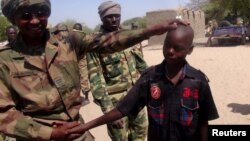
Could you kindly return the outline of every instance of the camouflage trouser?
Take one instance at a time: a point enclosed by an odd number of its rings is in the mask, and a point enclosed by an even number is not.
[[[138,114],[136,117],[128,117],[130,116],[125,117],[122,119],[124,123],[124,128],[120,129],[113,128],[111,124],[107,124],[108,131],[110,138],[111,136],[112,141],[145,141],[145,139],[147,135],[147,131],[148,123],[146,111],[145,109],[142,109]],[[124,93],[120,94],[110,95],[111,98],[114,104],[117,104],[118,100],[122,98],[124,94]]]

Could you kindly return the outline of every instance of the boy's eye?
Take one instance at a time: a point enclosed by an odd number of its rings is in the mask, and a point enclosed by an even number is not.
[[[175,47],[174,45],[174,50],[177,51],[182,51],[186,49],[185,47],[176,45]]]

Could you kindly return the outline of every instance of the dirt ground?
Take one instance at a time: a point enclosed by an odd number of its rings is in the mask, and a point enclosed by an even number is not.
[[[209,123],[212,124],[250,124],[250,45],[243,45],[245,46],[217,47],[195,47],[193,53],[187,57],[188,62],[195,67],[201,70],[206,74],[210,81],[210,85],[213,95],[220,117],[219,119],[214,120]],[[149,66],[154,65],[160,63],[163,59],[162,50],[161,46],[151,46],[143,48],[145,59]],[[88,121],[102,115],[100,108],[96,106],[93,102],[90,104],[81,108],[81,113],[86,121]],[[111,141],[107,134],[106,125],[90,130],[95,137],[97,141]]]

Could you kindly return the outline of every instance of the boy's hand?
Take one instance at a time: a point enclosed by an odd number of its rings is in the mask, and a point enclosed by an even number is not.
[[[86,129],[85,131],[85,126],[84,125],[86,124],[81,124],[79,125],[74,127],[68,130],[69,133],[72,134],[84,134],[86,130],[87,131]],[[71,136],[70,134],[69,136]]]
[[[156,35],[160,35],[170,30],[175,29],[176,29],[178,24],[188,25],[189,23],[186,21],[178,19],[174,19],[172,20],[164,21],[164,22],[151,26],[145,29],[143,30],[145,31],[143,31],[146,36],[149,37]]]
[[[54,124],[53,129],[51,136],[51,140],[58,140],[63,141],[72,140],[77,138],[81,136],[83,134],[71,133],[67,130],[69,130],[81,124],[77,121],[73,121],[75,122],[70,122],[56,123]]]
[[[114,121],[111,123],[114,128],[119,129],[123,128],[123,125],[124,123],[122,119],[120,119],[115,121]]]

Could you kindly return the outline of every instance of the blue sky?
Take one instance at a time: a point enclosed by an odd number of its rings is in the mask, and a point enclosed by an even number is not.
[[[53,25],[58,24],[56,23],[62,22],[68,19],[72,19],[78,21],[76,22],[84,23],[91,28],[93,28],[100,23],[101,23],[98,13],[98,6],[103,2],[107,0],[51,0],[52,6],[52,13],[49,19],[49,22]],[[138,17],[145,16],[147,12],[156,10],[173,9],[174,9],[180,6],[184,6],[190,1],[188,0],[112,0],[114,1],[120,4],[121,4],[122,10],[121,20],[123,21],[134,17]]]

